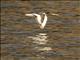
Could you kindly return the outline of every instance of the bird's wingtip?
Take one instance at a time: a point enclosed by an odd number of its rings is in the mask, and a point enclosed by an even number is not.
[[[24,15],[27,16],[27,14]]]
[[[54,14],[54,13],[51,15],[59,16],[59,14]]]
[[[33,14],[25,14],[25,16],[33,16]]]

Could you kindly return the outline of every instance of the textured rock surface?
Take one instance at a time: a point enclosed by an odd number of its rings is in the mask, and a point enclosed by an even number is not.
[[[6,1],[1,1],[1,60],[80,60],[80,1],[19,1],[10,0]],[[30,13],[32,12],[37,12],[35,13],[45,12],[56,13],[61,15],[59,16],[53,16],[49,14],[47,15],[48,17],[48,21],[47,25],[44,30],[40,30],[39,27],[35,21],[36,20],[30,17],[26,17],[25,15],[26,13]],[[44,44],[39,44],[43,42]],[[40,35],[43,34],[44,36]],[[44,40],[39,40],[42,39]],[[44,38],[41,38],[42,37]]]

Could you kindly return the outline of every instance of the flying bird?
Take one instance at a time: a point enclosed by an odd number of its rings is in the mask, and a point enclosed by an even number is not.
[[[48,17],[47,17],[46,13],[42,13],[44,16],[43,22],[42,19],[41,15],[34,13],[31,14],[25,14],[25,16],[32,16],[30,17],[35,16],[36,16],[36,19],[38,23],[39,24],[41,29],[45,29],[44,28],[46,25]],[[59,14],[53,14],[55,13],[51,14],[52,15],[59,16]]]
[[[27,16],[32,16],[30,17],[35,16],[36,16],[36,19],[39,24],[40,24],[40,28],[43,29],[44,29],[45,26],[47,22],[47,15],[44,13],[43,12],[44,18],[43,22],[41,22],[42,18],[41,19],[41,15],[34,13],[30,14],[24,14]]]

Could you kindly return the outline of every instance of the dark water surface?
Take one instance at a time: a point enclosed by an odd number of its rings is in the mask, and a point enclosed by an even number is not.
[[[80,60],[80,1],[2,1],[1,4],[1,60]],[[43,12],[47,12],[60,14],[60,16],[52,16],[51,14],[47,14],[48,18],[48,21],[46,26],[42,31],[39,27],[37,23],[33,17],[26,17],[25,14],[27,13],[31,13],[33,12],[38,13]]]

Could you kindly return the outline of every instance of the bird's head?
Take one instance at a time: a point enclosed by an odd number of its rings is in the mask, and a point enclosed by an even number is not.
[[[43,13],[41,14],[45,14],[47,13]]]
[[[50,14],[50,12],[44,12],[41,14]]]

